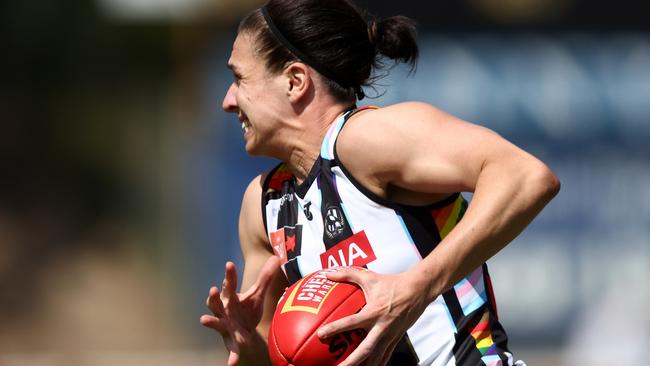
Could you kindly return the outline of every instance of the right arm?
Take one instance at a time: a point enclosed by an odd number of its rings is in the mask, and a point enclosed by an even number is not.
[[[237,277],[235,265],[231,262],[226,263],[225,276],[222,291],[215,287],[210,288],[207,304],[215,316],[205,315],[201,317],[201,324],[216,330],[221,334],[230,353],[228,361],[229,366],[237,364],[250,365],[269,365],[266,338],[277,302],[287,284],[281,272],[279,259],[274,256],[265,232],[260,204],[262,192],[262,177],[258,176],[249,185],[243,197],[239,223],[239,234],[243,258],[245,263],[242,282],[242,291],[237,294]]]
[[[251,288],[260,275],[265,263],[274,255],[264,225],[261,206],[262,188],[265,175],[254,178],[249,185],[244,195],[240,214],[239,227],[240,243],[244,260],[244,269],[241,289],[245,290]],[[273,315],[278,301],[288,284],[279,266],[279,259],[276,263],[275,273],[269,284],[264,300],[262,317],[257,327],[257,332],[263,342],[263,350],[253,353],[250,359],[255,361],[254,365],[260,365],[260,359],[268,359],[267,344],[267,339]],[[245,365],[252,364],[254,362],[246,362]]]

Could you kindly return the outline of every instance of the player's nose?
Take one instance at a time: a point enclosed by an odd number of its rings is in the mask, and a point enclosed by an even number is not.
[[[236,91],[237,87],[234,82],[230,86],[223,100],[222,105],[223,110],[230,113],[235,113],[238,111],[238,107],[236,97]]]

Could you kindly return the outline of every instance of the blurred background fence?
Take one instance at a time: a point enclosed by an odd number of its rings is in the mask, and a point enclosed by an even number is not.
[[[221,100],[232,78],[226,67],[238,19],[260,1],[194,0],[28,1],[3,2],[0,12],[4,50],[0,65],[0,365],[223,365],[221,340],[198,324],[209,285],[220,283],[226,259],[241,263],[236,228],[241,195],[249,179],[275,164],[270,160],[245,155],[238,120],[220,110]],[[644,364],[643,352],[650,346],[650,92],[650,22],[635,2],[549,1],[468,0],[427,2],[357,1],[378,16],[405,14],[419,20],[421,56],[414,76],[396,66],[362,104],[385,105],[405,100],[424,100],[465,119],[489,127],[546,161],[560,176],[563,191],[519,238],[489,262],[502,319],[510,333],[512,350],[531,365],[587,365]]]

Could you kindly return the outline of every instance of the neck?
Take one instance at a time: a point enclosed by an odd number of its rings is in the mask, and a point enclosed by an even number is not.
[[[283,159],[285,163],[295,177],[298,183],[301,183],[308,175],[317,158],[320,154],[321,145],[326,133],[336,118],[346,110],[346,107],[339,105],[333,105],[328,108],[317,110],[315,109],[311,110],[305,109],[301,115],[297,117],[296,126],[300,126],[297,136],[291,143],[290,153],[287,159]]]

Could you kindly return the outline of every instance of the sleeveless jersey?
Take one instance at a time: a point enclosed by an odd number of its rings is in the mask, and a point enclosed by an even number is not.
[[[379,273],[394,274],[406,271],[428,255],[461,219],[468,203],[459,192],[437,203],[426,206],[410,206],[395,203],[377,196],[358,183],[340,162],[336,153],[335,144],[338,134],[354,111],[347,111],[332,124],[323,140],[320,155],[305,180],[299,186],[289,170],[283,163],[274,168],[265,179],[262,198],[264,223],[273,251],[284,260],[283,269],[290,284],[304,276],[319,269],[340,266],[362,266]],[[486,264],[483,264],[429,305],[421,316],[407,332],[391,357],[390,365],[444,365],[477,366],[513,365],[512,356],[508,350],[506,333],[499,322]]]

